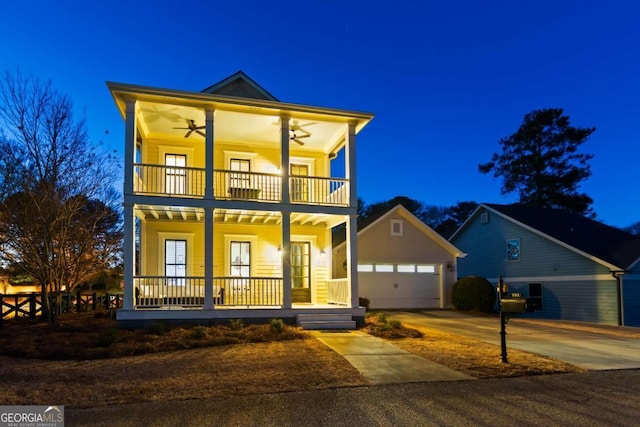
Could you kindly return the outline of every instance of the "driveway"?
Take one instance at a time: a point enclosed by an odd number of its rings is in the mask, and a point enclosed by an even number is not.
[[[586,323],[512,318],[508,322],[506,329],[507,348],[517,349],[550,357],[588,370],[632,369],[640,368],[640,329],[615,327]],[[442,310],[440,311],[406,312],[388,312],[389,316],[397,319],[409,326],[414,325],[438,329],[447,332],[465,336],[500,346],[500,322],[498,317],[460,313],[453,311]]]

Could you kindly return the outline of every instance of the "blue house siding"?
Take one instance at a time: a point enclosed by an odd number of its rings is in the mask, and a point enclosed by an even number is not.
[[[623,289],[624,311],[624,322],[625,326],[633,326],[640,327],[640,275],[639,268],[635,268],[630,274],[623,275]]]
[[[609,269],[591,260],[541,236],[515,224],[492,212],[484,210],[488,215],[488,223],[481,223],[481,210],[463,232],[451,241],[455,246],[468,254],[465,258],[458,260],[458,277],[477,275],[488,278],[494,278],[501,274],[506,277],[557,276],[565,276],[609,274]],[[520,239],[520,261],[508,261],[507,256],[507,239]]]
[[[519,281],[517,277],[507,280],[511,292],[520,292],[524,296],[528,296],[529,283],[541,283],[543,287],[543,311],[518,315],[525,317],[596,322],[606,324],[618,325],[617,292],[617,283],[615,279],[607,280],[593,280],[549,281],[535,280]]]

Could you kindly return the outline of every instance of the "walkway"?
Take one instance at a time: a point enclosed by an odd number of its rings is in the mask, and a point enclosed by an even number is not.
[[[359,331],[310,331],[313,336],[342,356],[361,372],[363,376],[376,385],[434,381],[450,381],[474,379],[474,378],[403,350],[384,340]]]

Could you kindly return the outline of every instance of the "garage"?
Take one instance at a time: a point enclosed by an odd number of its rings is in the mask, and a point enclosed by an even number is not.
[[[371,309],[407,309],[442,308],[442,265],[426,265],[388,264],[380,263],[378,264],[358,264],[358,284],[360,296],[369,299]]]

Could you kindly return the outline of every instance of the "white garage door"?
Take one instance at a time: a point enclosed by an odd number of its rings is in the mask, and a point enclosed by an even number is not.
[[[439,265],[419,265],[365,264],[359,265],[358,280],[359,296],[369,299],[371,309],[402,309],[441,308],[441,277],[440,273],[441,269]]]

